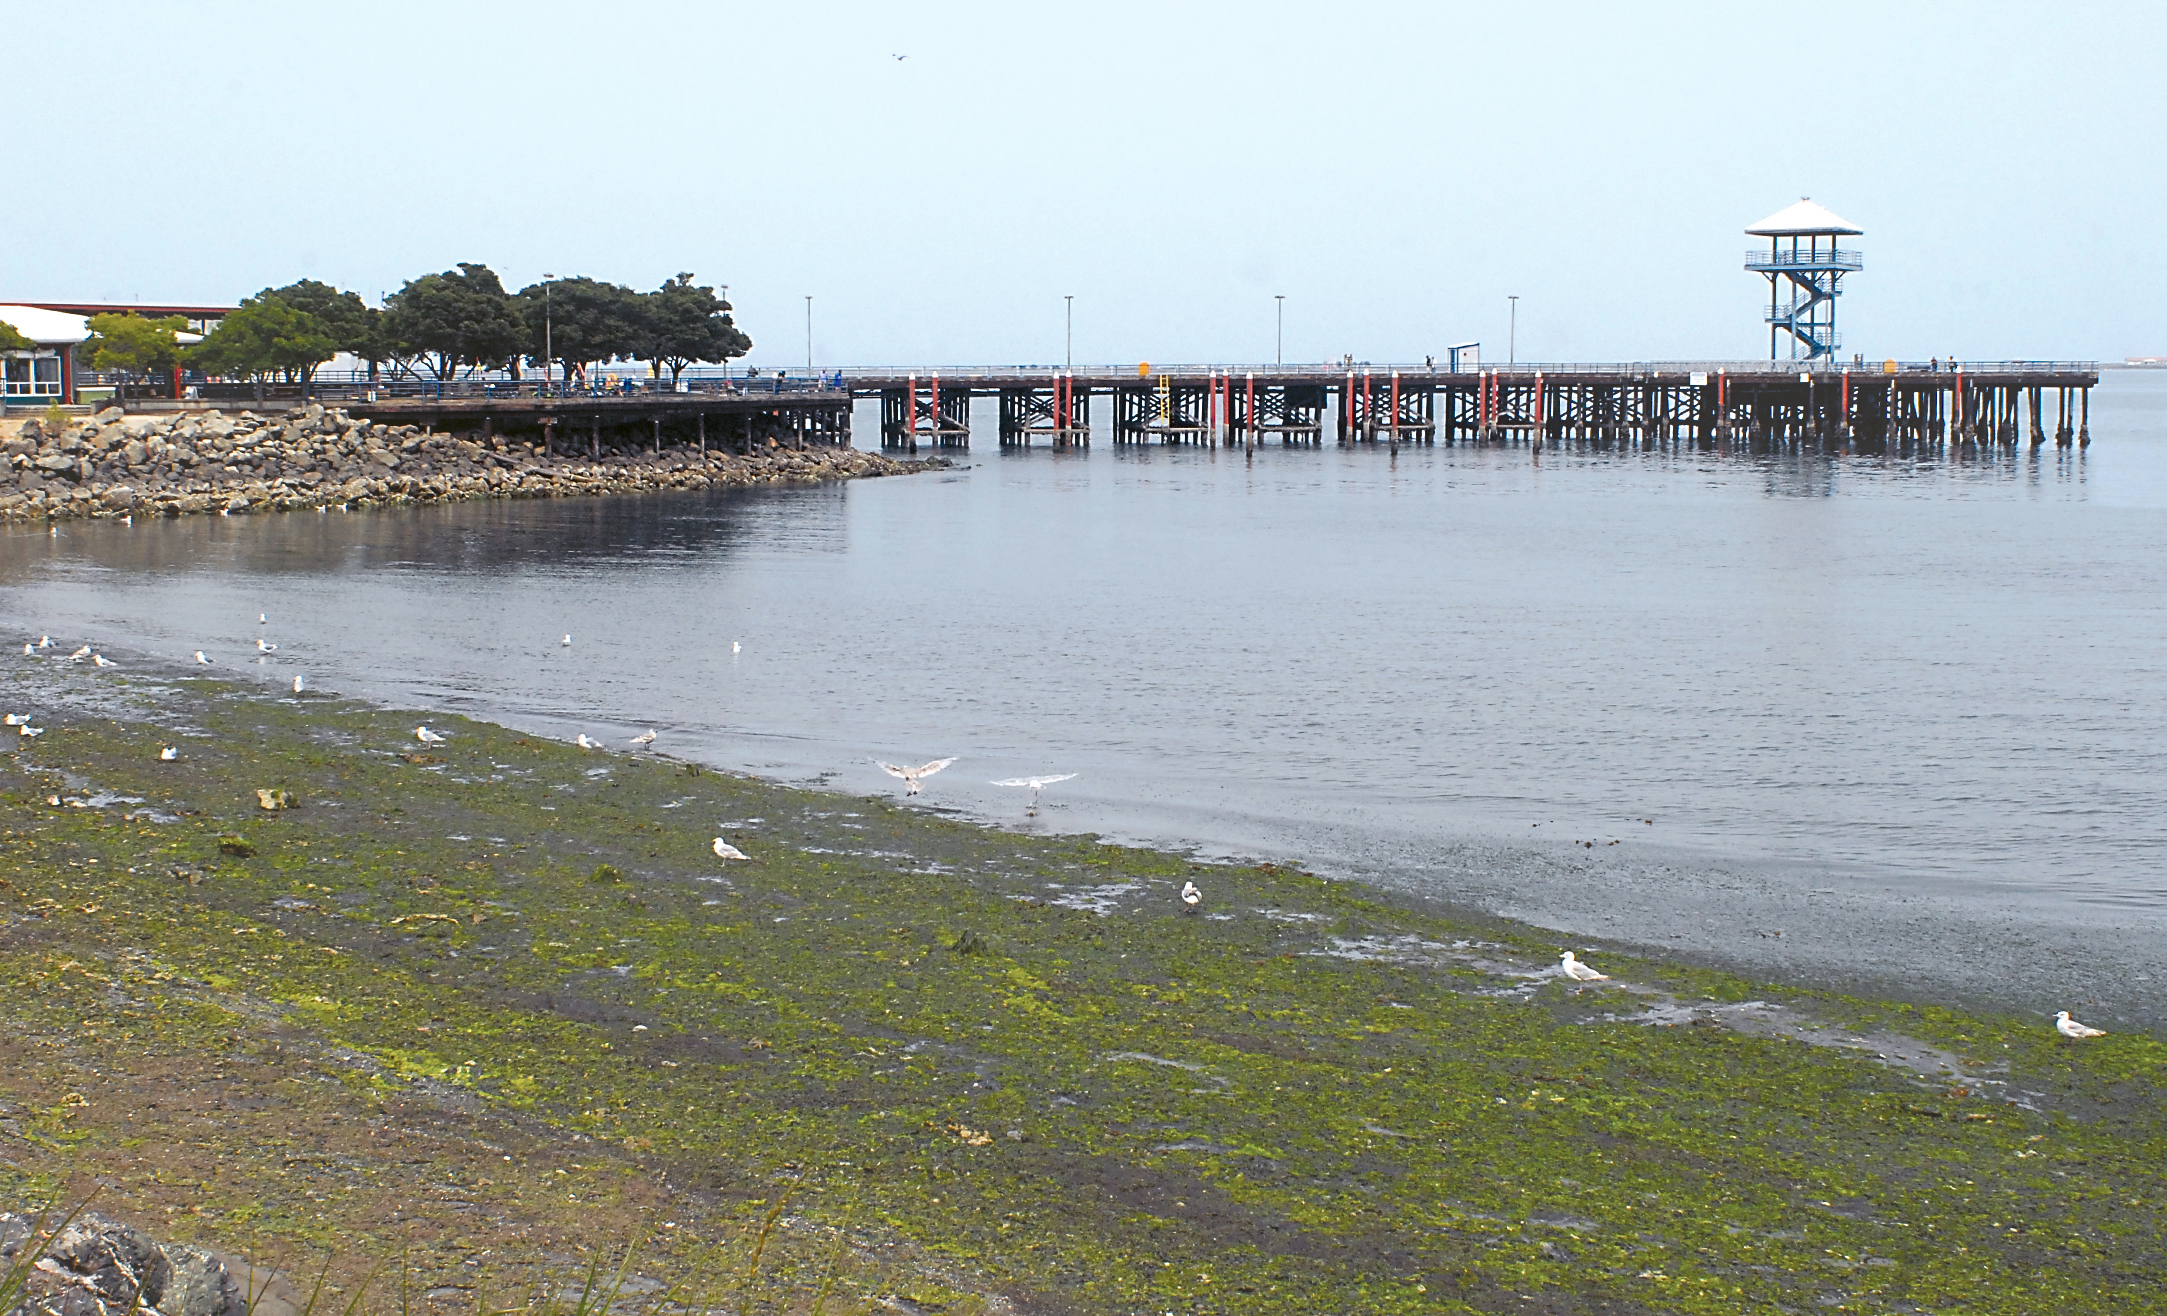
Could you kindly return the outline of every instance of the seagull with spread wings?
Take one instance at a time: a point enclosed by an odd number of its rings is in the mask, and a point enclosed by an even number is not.
[[[939,759],[916,767],[906,767],[895,765],[875,759],[875,763],[889,774],[906,782],[906,795],[913,796],[920,793],[922,779],[935,774],[958,761],[957,756]]]
[[[1035,816],[1038,810],[1042,791],[1048,785],[1070,779],[1079,774],[1073,773],[1004,779],[990,783],[998,786],[1017,787],[1029,787],[1031,794],[1026,816]]]

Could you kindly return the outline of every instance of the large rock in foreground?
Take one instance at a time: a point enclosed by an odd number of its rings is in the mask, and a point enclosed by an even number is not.
[[[2,1316],[129,1316],[132,1309],[141,1316],[250,1316],[251,1303],[244,1276],[237,1276],[221,1256],[187,1244],[160,1244],[139,1229],[94,1212],[81,1212],[49,1238],[43,1233],[61,1220],[0,1212],[0,1273],[16,1273],[35,1234],[44,1239],[43,1254],[28,1268],[22,1292],[6,1294],[10,1302]],[[260,1316],[271,1307],[288,1310],[290,1302],[259,1302],[254,1304]]]

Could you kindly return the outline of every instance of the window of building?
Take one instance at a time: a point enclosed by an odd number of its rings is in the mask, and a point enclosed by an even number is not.
[[[4,395],[10,397],[44,396],[59,397],[62,392],[61,359],[58,354],[31,355],[27,354],[10,354],[0,359],[0,374],[4,374]]]

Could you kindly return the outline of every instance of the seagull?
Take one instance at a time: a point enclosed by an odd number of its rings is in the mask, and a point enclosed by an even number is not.
[[[572,642],[571,634],[567,633],[562,638],[561,647],[569,647]]]
[[[629,743],[638,746],[647,746],[653,744],[656,739],[656,732],[651,729],[642,734],[630,739]]]
[[[1564,976],[1576,981],[1587,982],[1608,980],[1610,976],[1600,972],[1576,959],[1574,952],[1569,950],[1562,953],[1561,962],[1561,971]]]
[[[2076,1040],[2082,1040],[2106,1035],[2104,1031],[2086,1026],[2072,1019],[2068,1010],[2056,1012],[2057,1030],[2061,1035]]]
[[[908,58],[907,54],[893,54],[892,58],[899,62],[907,59]]]
[[[876,764],[889,774],[903,780],[907,785],[906,795],[915,795],[920,793],[922,778],[935,774],[956,762],[957,757],[947,757],[913,768],[902,767],[877,760]]]
[[[35,646],[29,642],[25,642],[23,649],[25,656],[35,656],[36,650]]]
[[[23,738],[34,738],[43,734],[45,729],[32,727],[26,722],[18,727],[19,735]]]
[[[576,736],[576,744],[582,749],[595,749],[601,747],[598,742],[593,741],[582,733]]]
[[[206,656],[205,652],[201,650],[197,650],[194,654],[194,659],[197,664],[202,665],[211,665],[213,661]]]
[[[1045,786],[1070,779],[1079,774],[1069,773],[1057,775],[1004,779],[990,783],[998,786],[1027,787],[1031,790],[1031,799],[1026,814],[1034,817],[1038,810],[1041,792]]]
[[[85,644],[68,656],[71,661],[79,661],[83,658],[90,656],[93,652],[92,646]]]
[[[260,638],[255,642],[260,653],[266,653],[275,652],[278,646],[269,643],[265,640]]]
[[[263,613],[259,613],[259,625],[267,624],[267,614]]]
[[[740,642],[733,640],[732,647],[733,654],[738,654],[741,650],[741,646]]]
[[[92,660],[95,666],[100,667],[110,667],[116,665],[110,661],[106,659],[100,654],[93,653]]]
[[[160,761],[173,761],[177,759],[177,748],[170,746],[165,746],[160,748],[159,757]]]
[[[294,676],[292,688],[294,694],[300,694],[304,692],[305,686],[305,678],[301,675]]]
[[[37,645],[41,649],[50,648],[52,643],[49,635],[42,635]]]
[[[1185,881],[1179,897],[1189,909],[1193,910],[1200,904],[1202,893],[1193,881]]]
[[[444,743],[445,738],[429,729],[425,724],[415,729],[415,737],[418,742],[426,744]]]
[[[717,856],[726,860],[739,860],[750,861],[750,856],[728,842],[723,838],[718,836],[713,839],[712,846],[714,852]]]
[[[8,726],[15,726],[26,725],[30,720],[30,715],[24,714],[11,713],[5,715],[4,724]]]

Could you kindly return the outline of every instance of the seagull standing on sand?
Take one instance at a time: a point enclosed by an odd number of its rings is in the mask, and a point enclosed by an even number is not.
[[[260,638],[255,642],[260,653],[266,653],[275,652],[278,646],[269,643],[264,639]]]
[[[267,624],[267,614],[263,613],[259,613],[259,625],[263,625]]]
[[[85,644],[68,656],[70,661],[78,661],[93,654],[93,647]]]
[[[160,761],[173,761],[177,759],[177,748],[172,746],[165,746],[160,748],[159,757]]]
[[[301,675],[297,674],[293,680],[292,689],[294,694],[300,694],[304,692],[305,686],[305,678]]]
[[[31,719],[30,715],[11,713],[5,715],[4,725],[11,726],[27,725]]]
[[[656,739],[656,732],[651,729],[642,734],[631,738],[629,742],[634,745],[643,747],[652,745]]]
[[[432,731],[425,725],[415,728],[415,737],[418,742],[426,744],[435,744],[444,742],[446,738]]]
[[[2070,1011],[2058,1011],[2056,1017],[2056,1029],[2062,1036],[2077,1040],[2106,1036],[2105,1031],[2089,1027],[2071,1018]]]
[[[35,646],[29,642],[25,642],[23,649],[25,656],[35,656],[36,652]]]
[[[732,646],[733,655],[739,653],[741,649],[741,643],[733,639]]]
[[[958,761],[956,757],[949,757],[930,762],[920,766],[907,768],[876,760],[876,764],[889,774],[906,782],[906,795],[914,796],[920,792],[922,779],[935,774]]]
[[[718,836],[713,839],[712,846],[714,853],[719,857],[726,860],[733,860],[750,861],[750,856],[736,847],[728,843],[723,837]]]
[[[49,635],[42,635],[38,643],[38,648],[43,649],[50,648],[52,643]]]
[[[562,637],[561,647],[569,647],[572,642],[572,636],[568,633]]]
[[[1577,960],[1574,953],[1569,950],[1562,953],[1561,960],[1561,971],[1563,975],[1575,981],[1583,982],[1604,981],[1610,977]]]
[[[1038,811],[1041,793],[1045,786],[1070,779],[1079,774],[1073,773],[1054,775],[1005,779],[990,783],[998,786],[1019,787],[1028,787],[1031,792],[1030,802],[1027,808],[1027,816],[1035,816]]]
[[[92,653],[92,660],[94,665],[101,668],[115,666],[112,662],[104,658],[102,654]]]
[[[1187,910],[1193,912],[1199,905],[1201,901],[1201,890],[1191,881],[1185,881],[1180,896]]]
[[[197,664],[202,665],[211,665],[213,661],[206,656],[205,652],[201,650],[197,650],[194,654],[194,659]]]
[[[19,736],[26,739],[33,738],[44,734],[44,729],[31,726],[26,722],[18,727]]]

